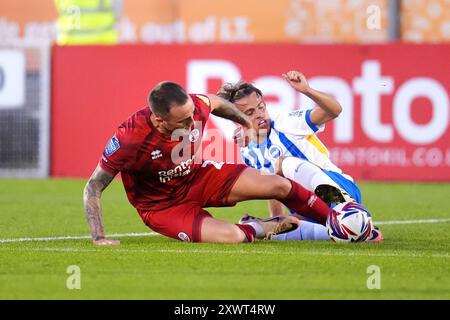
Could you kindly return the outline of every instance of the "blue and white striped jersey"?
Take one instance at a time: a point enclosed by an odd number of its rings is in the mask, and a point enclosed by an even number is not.
[[[265,171],[269,173],[274,173],[274,164],[277,158],[281,156],[293,156],[307,160],[321,168],[327,170],[342,173],[342,170],[331,162],[328,151],[321,141],[317,138],[316,134],[324,130],[325,125],[315,126],[310,119],[310,110],[303,109],[291,112],[281,112],[277,116],[272,118],[270,133],[267,140],[259,144],[252,142],[246,147],[240,149],[241,155],[245,164],[256,169]]]

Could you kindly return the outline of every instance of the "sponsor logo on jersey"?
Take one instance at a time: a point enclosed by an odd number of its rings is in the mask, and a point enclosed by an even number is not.
[[[194,142],[198,141],[198,140],[200,136],[200,131],[197,129],[193,129],[189,134],[189,140],[190,142]]]
[[[151,152],[152,160],[154,160],[163,156],[162,152],[159,150],[157,149]]]
[[[294,117],[301,117],[304,111],[305,110],[295,110],[297,111],[293,111],[288,114],[289,116]]]
[[[194,161],[195,157],[194,155],[192,158],[182,162],[179,165],[172,169],[168,170],[159,171],[158,173],[160,180],[161,183],[166,183],[173,179],[174,178],[182,177],[187,175],[191,173],[191,166]]]
[[[107,156],[109,156],[115,153],[120,147],[119,141],[115,136],[113,137],[112,137],[105,148],[104,153]]]

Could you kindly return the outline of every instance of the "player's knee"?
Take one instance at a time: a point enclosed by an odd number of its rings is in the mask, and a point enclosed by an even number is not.
[[[230,224],[221,225],[220,227],[216,227],[208,231],[206,230],[202,230],[202,242],[223,243],[240,243],[245,242],[246,238],[245,234],[243,232],[240,228],[235,225],[230,223]]]
[[[225,236],[226,242],[231,243],[240,243],[245,242],[246,238],[245,234],[244,233],[239,227],[235,226],[232,227],[234,228],[228,228],[225,233]]]
[[[236,226],[230,226],[229,228],[225,228],[217,232],[216,233],[214,237],[215,239],[211,242],[222,243],[240,243],[245,242],[246,237],[244,233]]]
[[[297,176],[300,171],[306,166],[309,167],[313,166],[315,168],[313,164],[306,160],[300,158],[294,157],[284,157],[282,163],[281,161],[279,166],[280,166],[279,170],[283,173],[281,175],[292,180],[297,180],[296,176]]]
[[[271,185],[272,188],[273,198],[278,200],[283,199],[288,195],[292,187],[292,186],[291,182],[287,179],[279,176],[272,176],[274,177],[273,181]]]
[[[282,164],[283,162],[286,157],[282,156],[280,156],[275,162],[274,166],[275,174],[282,176],[285,176],[283,175]]]

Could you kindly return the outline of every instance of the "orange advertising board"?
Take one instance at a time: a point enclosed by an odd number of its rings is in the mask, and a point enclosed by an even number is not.
[[[450,1],[446,0],[416,0],[414,1],[406,0],[402,2],[402,20],[401,27],[402,39],[406,41],[419,42],[435,42],[450,41]]]
[[[316,42],[320,41],[329,42],[366,42],[387,40],[387,0],[374,0],[352,1],[348,0],[336,1],[284,0],[270,1],[250,0],[240,1],[238,5],[231,5],[228,1],[190,0],[180,1],[180,15],[187,24],[191,25],[208,17],[214,17],[217,22],[216,41],[225,42],[234,36],[240,42]],[[380,23],[378,27],[369,29],[366,22],[372,13],[366,11],[371,6],[375,6],[379,9]]]
[[[190,0],[125,0],[121,2],[122,16],[119,26],[122,42],[167,43],[286,42],[368,42],[387,40],[386,22],[387,16],[387,0],[365,0],[357,2],[348,0],[336,1],[288,0],[243,0],[230,6],[230,1]],[[50,38],[55,37],[57,13],[53,0],[1,0],[0,5],[0,34],[10,37],[31,37]],[[367,11],[368,5],[377,5],[380,10],[380,28],[368,29],[366,21],[370,15]]]
[[[283,43],[363,43],[384,42],[388,40],[389,0],[243,0],[237,1],[217,0],[116,0],[119,4],[121,16],[119,25],[120,42],[125,43],[266,43],[274,42]],[[54,5],[54,0],[1,0],[0,5],[0,42],[12,38],[55,39],[57,12]],[[429,42],[446,41],[450,40],[450,7],[447,0],[402,0],[401,5],[401,34],[403,39],[409,41]]]
[[[144,3],[137,0],[127,0],[124,6],[124,14],[137,32],[137,36],[144,42],[158,42],[158,35],[147,37],[147,30],[153,30],[155,34],[161,34],[160,43],[169,38],[178,43],[247,42],[283,42],[287,43],[306,42],[374,42],[387,40],[387,0],[364,0],[355,2],[350,0],[334,1],[288,0],[244,0],[230,4],[230,1],[190,0],[166,1],[148,1]],[[368,27],[367,22],[374,14],[378,16],[379,24],[372,28]],[[379,12],[374,12],[370,9],[375,7]],[[166,13],[171,10],[171,14]]]

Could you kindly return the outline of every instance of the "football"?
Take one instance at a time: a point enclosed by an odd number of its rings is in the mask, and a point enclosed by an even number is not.
[[[333,208],[335,210],[327,217],[326,226],[328,230],[328,233],[331,239],[336,242],[361,242],[367,239],[371,234],[373,227],[372,219],[370,213],[360,204],[352,202],[345,202],[339,204]]]

